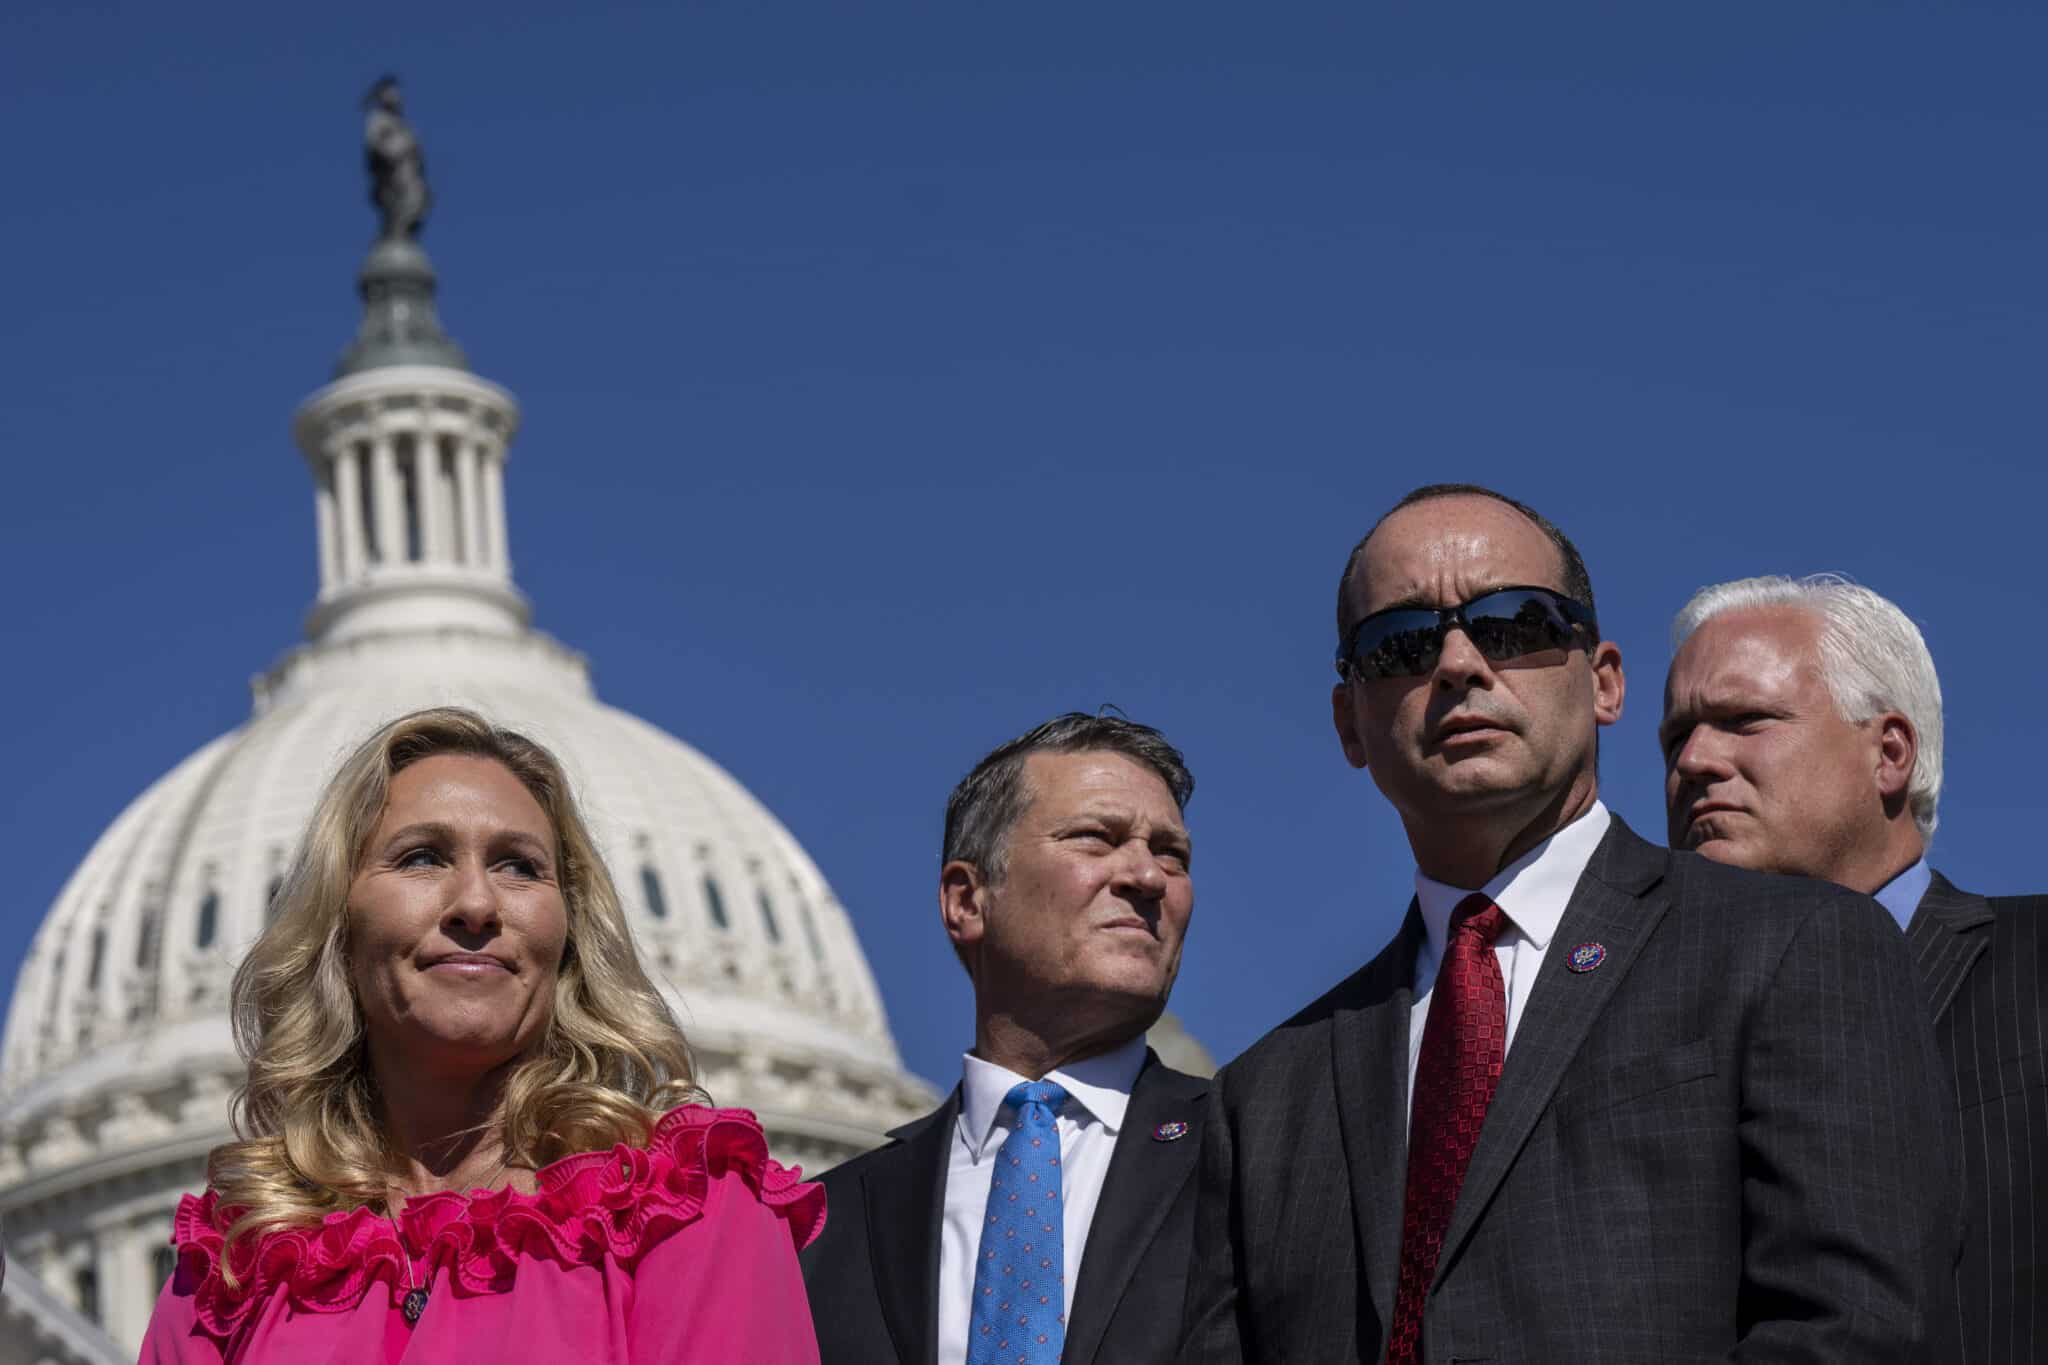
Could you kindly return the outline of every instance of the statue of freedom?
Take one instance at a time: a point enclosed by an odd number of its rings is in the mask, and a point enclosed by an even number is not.
[[[365,129],[366,158],[371,180],[371,202],[380,211],[380,240],[399,240],[417,237],[433,201],[425,175],[423,154],[416,136],[403,116],[402,99],[396,77],[385,76],[375,84],[363,102],[368,111]]]

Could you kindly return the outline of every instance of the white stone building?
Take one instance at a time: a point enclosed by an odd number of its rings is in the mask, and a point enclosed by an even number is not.
[[[506,537],[505,472],[520,416],[511,394],[471,373],[434,318],[432,268],[410,240],[376,246],[361,276],[366,316],[334,379],[299,406],[293,430],[313,480],[319,588],[302,643],[256,680],[250,720],[199,749],[136,799],[103,834],[50,908],[19,971],[0,1048],[0,1211],[10,1266],[0,1305],[0,1363],[131,1361],[171,1261],[167,1232],[178,1196],[202,1188],[205,1153],[228,1136],[229,1095],[241,1076],[226,1017],[226,993],[237,957],[257,933],[317,792],[344,753],[391,716],[431,703],[469,704],[545,743],[564,760],[617,880],[643,950],[685,1023],[713,1099],[758,1111],[781,1158],[814,1170],[875,1144],[885,1130],[929,1109],[938,1097],[902,1066],[851,919],[799,844],[740,783],[695,749],[596,698],[582,657],[529,625]]]

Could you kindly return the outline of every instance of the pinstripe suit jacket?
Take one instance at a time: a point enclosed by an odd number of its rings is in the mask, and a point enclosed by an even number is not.
[[[1955,1238],[1946,1093],[1904,938],[1875,901],[1824,883],[1759,875],[1649,845],[1616,820],[1577,885],[1526,1006],[1449,1225],[1424,1321],[1428,1365],[1718,1361],[1871,1364],[1926,1360],[1948,1312]],[[1376,960],[1233,1062],[1217,1077],[1205,1136],[1183,1360],[1201,1365],[1329,1365],[1380,1360],[1393,1307],[1406,1168],[1407,1034],[1420,921],[1412,906],[1402,932]],[[1570,948],[1591,941],[1607,948],[1595,971],[1568,971]]]
[[[1923,985],[1930,996],[1938,1049],[1951,1068],[1958,1119],[1966,1228],[1958,1277],[1958,1346],[1967,1365],[2037,1365],[2048,1360],[2048,1050],[2048,1014],[2042,994],[2048,978],[2048,897],[1988,899],[1961,891],[1936,873],[1911,922],[1909,934]]]

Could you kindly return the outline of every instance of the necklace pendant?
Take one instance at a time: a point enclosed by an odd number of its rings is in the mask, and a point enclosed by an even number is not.
[[[414,1288],[405,1294],[401,1304],[402,1316],[409,1327],[416,1326],[427,1305],[429,1295],[425,1288]]]

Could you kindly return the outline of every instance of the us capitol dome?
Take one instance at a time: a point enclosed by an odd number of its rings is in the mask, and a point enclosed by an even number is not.
[[[229,1099],[241,1076],[226,1009],[236,960],[259,932],[317,794],[346,752],[396,714],[437,703],[465,704],[542,742],[562,758],[614,875],[644,957],[685,1027],[715,1102],[757,1110],[779,1158],[814,1172],[860,1151],[938,1102],[929,1086],[904,1070],[851,918],[797,840],[733,777],[696,749],[596,697],[584,658],[536,628],[514,580],[505,512],[507,462],[520,421],[513,394],[473,373],[436,318],[433,269],[416,241],[386,230],[359,277],[365,315],[332,380],[299,405],[292,431],[312,478],[319,586],[301,643],[255,680],[247,722],[200,748],[136,798],[101,836],[48,911],[20,968],[0,1045],[0,1210],[8,1256],[0,1362],[132,1360],[173,1257],[166,1241],[179,1196],[203,1188],[206,1152],[229,1137]]]

